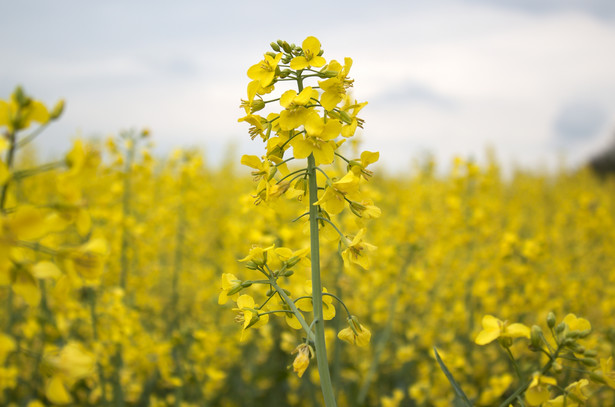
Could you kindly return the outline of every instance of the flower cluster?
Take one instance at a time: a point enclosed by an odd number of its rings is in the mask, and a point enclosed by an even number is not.
[[[247,99],[240,104],[247,114],[238,120],[250,124],[249,133],[252,138],[260,137],[265,144],[264,156],[244,155],[240,161],[253,169],[252,175],[256,183],[255,202],[271,205],[282,197],[307,203],[304,214],[297,213],[299,219],[305,216],[309,223],[311,247],[294,252],[284,247],[253,248],[244,260],[249,269],[256,270],[265,275],[266,280],[243,282],[227,275],[223,277],[221,301],[255,283],[270,286],[267,297],[260,307],[254,307],[253,298],[245,294],[238,297],[237,302],[244,328],[262,325],[270,313],[282,313],[290,326],[297,329],[303,328],[307,334],[306,341],[315,341],[315,352],[320,367],[325,361],[323,321],[335,317],[334,298],[345,306],[339,297],[326,291],[320,282],[319,233],[339,244],[341,258],[347,269],[356,266],[366,269],[370,267],[369,253],[376,247],[364,241],[365,227],[350,235],[344,234],[334,218],[346,209],[362,220],[380,217],[380,210],[360,188],[373,175],[367,167],[378,160],[378,153],[365,151],[357,159],[348,159],[341,153],[341,146],[363,126],[363,120],[357,115],[366,104],[354,100],[349,91],[354,82],[348,77],[353,61],[345,57],[343,64],[335,60],[326,61],[319,39],[309,36],[298,46],[281,41],[270,44],[273,51],[265,54],[263,60],[248,69]],[[294,272],[291,267],[309,255],[313,277],[305,281],[308,286],[303,296],[295,296],[280,287],[277,279],[290,277]],[[349,327],[339,332],[339,338],[361,346],[367,345],[371,334],[347,309]],[[297,355],[295,369],[301,376],[309,362],[307,343]],[[274,296],[281,301],[281,310],[260,311]],[[279,267],[272,266],[268,253],[276,254]],[[304,312],[313,312],[313,325],[307,324]],[[273,94],[277,89],[289,84],[297,87],[281,90],[277,97]],[[331,403],[323,386],[326,405]],[[343,166],[336,165],[336,159],[341,160]],[[251,305],[241,307],[239,301]],[[329,373],[320,369],[321,376]],[[299,164],[307,158],[306,166]]]

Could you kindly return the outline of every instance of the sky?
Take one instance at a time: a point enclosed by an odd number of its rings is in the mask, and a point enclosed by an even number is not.
[[[481,161],[491,148],[502,164],[534,168],[555,167],[564,160],[570,168],[579,165],[615,139],[615,2],[611,0],[540,0],[324,1],[299,2],[275,1],[200,1],[116,0],[94,1],[2,0],[0,19],[0,98],[6,99],[19,83],[29,94],[52,106],[60,98],[67,100],[65,114],[36,141],[40,150],[49,155],[62,154],[76,137],[106,137],[130,129],[150,128],[158,155],[164,155],[179,147],[200,147],[211,165],[217,165],[232,147],[236,154],[263,154],[262,144],[249,138],[246,123],[238,123],[240,98],[246,98],[247,68],[260,61],[270,42],[281,39],[299,44],[309,35],[319,37],[327,59],[353,58],[354,97],[369,104],[360,113],[366,121],[361,137],[363,149],[381,152],[381,166],[393,172],[405,172],[415,160],[430,154],[443,164],[456,155]]]

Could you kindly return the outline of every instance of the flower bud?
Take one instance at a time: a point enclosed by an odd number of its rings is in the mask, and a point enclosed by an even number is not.
[[[280,71],[279,76],[281,78],[285,78],[289,76],[292,71],[289,69],[285,69]]]
[[[533,325],[531,328],[530,345],[530,349],[534,351],[536,351],[540,350],[542,342],[542,335],[543,337],[542,329],[537,325]]]
[[[589,374],[589,378],[594,382],[604,384],[606,384],[606,382],[603,377],[602,374],[599,374],[594,372],[590,372]]]
[[[237,285],[239,286],[234,287],[228,291],[227,295],[230,296],[235,294],[241,291],[244,287],[241,285]]]
[[[561,373],[563,371],[563,367],[562,366],[559,362],[553,362],[552,367],[552,368],[555,373]]]
[[[246,329],[254,325],[260,320],[260,316],[259,315],[255,313],[252,317]]]
[[[348,113],[344,111],[340,111],[340,119],[346,123],[348,124],[352,124],[352,119]]]
[[[279,40],[278,43],[281,47],[286,53],[291,53],[292,51],[292,49],[289,44],[285,41],[283,41]]]
[[[366,208],[365,206],[360,204],[360,203],[353,201],[351,201],[349,205],[349,206],[351,210],[356,216],[361,217],[362,217],[362,213]]]
[[[268,55],[272,57],[273,58],[277,57],[276,56],[276,53],[270,51],[265,53],[267,54],[265,55]]]
[[[592,330],[590,329],[587,330],[579,331],[579,338],[585,338],[591,334]]]
[[[580,331],[570,331],[566,333],[566,336],[567,338],[576,339],[580,337]]]
[[[558,334],[564,331],[567,325],[563,322],[562,322],[555,327],[555,332]]]
[[[286,269],[280,273],[281,276],[288,277],[292,276],[294,273],[294,271],[289,269]]]
[[[297,264],[301,259],[300,257],[294,256],[285,261],[288,268],[291,268]]]
[[[241,284],[241,287],[245,288],[249,287],[253,284],[252,281],[248,280],[247,281],[243,281]]]
[[[272,49],[276,52],[280,52],[280,47],[277,43],[273,42],[270,45]]]
[[[593,357],[597,356],[598,352],[595,350],[591,349],[589,350],[585,350],[584,355],[586,355],[588,357]]]
[[[267,181],[269,181],[274,177],[277,172],[277,167],[271,167],[269,170],[269,175],[268,173]]]
[[[62,113],[64,109],[65,105],[65,104],[64,100],[59,100],[56,104],[51,112],[50,111],[49,118],[50,120],[54,120],[58,118]]]
[[[549,328],[553,328],[555,326],[556,322],[556,318],[554,313],[553,312],[549,312],[549,313],[547,316],[547,323],[549,327]]]
[[[263,109],[266,105],[264,101],[260,99],[256,99],[252,102],[251,107],[251,113],[254,113]]]
[[[20,107],[24,107],[28,105],[30,102],[30,98],[27,97],[21,86],[17,86],[13,94],[14,97],[16,101]]]
[[[320,72],[320,76],[324,78],[330,78],[335,77],[338,75],[338,71],[328,70],[321,73]]]
[[[357,317],[353,315],[347,318],[348,323],[353,332],[358,335],[362,330],[361,326]]]
[[[580,360],[585,365],[590,367],[594,367],[598,365],[598,363],[595,359],[591,358],[584,358]]]

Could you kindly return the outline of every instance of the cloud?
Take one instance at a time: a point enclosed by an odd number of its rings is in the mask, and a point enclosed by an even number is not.
[[[2,55],[12,63],[0,65],[2,98],[19,82],[31,93],[52,104],[60,96],[69,100],[65,117],[50,129],[50,148],[64,149],[62,142],[81,128],[86,135],[92,132],[108,133],[129,127],[151,126],[156,143],[164,146],[200,143],[205,146],[238,140],[239,152],[253,148],[244,126],[237,123],[239,99],[245,96],[246,69],[261,58],[271,40],[281,38],[300,43],[307,34],[319,36],[327,58],[353,57],[351,76],[355,79],[354,97],[370,103],[361,113],[366,120],[364,135],[366,148],[380,151],[385,165],[403,167],[414,154],[428,150],[445,159],[456,153],[480,155],[489,144],[508,157],[554,157],[558,147],[577,155],[583,149],[569,148],[575,137],[561,135],[573,128],[590,127],[591,107],[584,107],[586,117],[570,121],[570,114],[562,113],[567,104],[586,101],[603,112],[602,125],[594,127],[595,140],[603,139],[615,122],[615,26],[589,9],[551,4],[548,12],[534,10],[528,0],[515,7],[510,0],[504,8],[482,0],[437,2],[357,2],[350,11],[335,2],[325,14],[316,8],[302,11],[302,24],[297,23],[297,10],[279,6],[282,2],[255,3],[234,13],[237,6],[221,2],[206,7],[200,2],[182,2],[182,8],[159,2],[148,8],[145,2],[124,3],[112,2],[90,7],[74,1],[75,13],[62,16],[68,7],[42,6],[43,11],[29,15],[36,30],[26,32],[18,41],[8,42]],[[0,35],[4,38],[17,29],[9,14],[0,17]],[[264,24],[259,12],[266,9],[273,24]],[[15,16],[20,7],[13,3]]]

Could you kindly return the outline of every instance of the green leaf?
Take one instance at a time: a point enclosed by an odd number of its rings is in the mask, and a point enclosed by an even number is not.
[[[473,405],[465,394],[448,369],[441,358],[435,346],[434,348],[434,352],[437,362],[451,384],[457,395],[463,402],[465,406],[469,407],[473,407]]]

